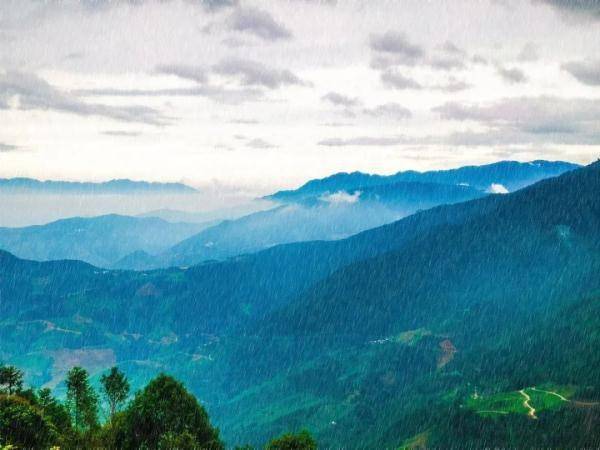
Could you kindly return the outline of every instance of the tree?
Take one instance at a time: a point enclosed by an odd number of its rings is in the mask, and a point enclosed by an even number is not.
[[[66,381],[67,391],[67,402],[73,421],[74,427],[76,431],[88,431],[98,426],[97,408],[97,396],[93,389],[89,383],[87,371],[80,367],[74,367],[68,372]]]
[[[296,434],[288,433],[272,440],[267,444],[266,449],[269,450],[316,450],[317,444],[308,431],[304,430]]]
[[[8,396],[4,395],[0,395],[0,448],[15,446],[19,448],[47,448],[57,442],[57,434],[54,428],[38,410],[26,400],[15,395]]]
[[[15,367],[13,366],[0,366],[0,386],[2,386],[2,391],[7,393],[8,395],[12,395],[21,391],[23,386],[23,372]]]
[[[124,449],[153,448],[163,447],[175,443],[190,448],[215,449],[222,449],[223,445],[220,440],[218,430],[211,425],[207,413],[194,396],[189,393],[181,383],[169,376],[161,374],[150,382],[142,391],[137,393],[123,413],[119,413],[115,433],[115,446]]]
[[[50,421],[59,432],[62,437],[66,438],[71,437],[72,432],[71,419],[68,411],[66,407],[52,396],[50,389],[46,388],[38,390],[37,401],[37,405],[45,418]]]
[[[116,367],[112,367],[109,373],[102,375],[101,380],[100,380],[103,387],[104,394],[109,405],[110,411],[110,418],[113,419],[121,404],[126,400],[129,393],[130,386],[125,374]]]

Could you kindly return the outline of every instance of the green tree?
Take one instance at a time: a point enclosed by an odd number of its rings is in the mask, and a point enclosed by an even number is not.
[[[317,444],[308,431],[304,430],[296,434],[289,433],[281,436],[270,441],[265,448],[268,450],[316,450]]]
[[[186,448],[222,449],[223,445],[220,440],[218,430],[211,425],[207,413],[194,396],[189,393],[181,383],[169,376],[161,374],[150,382],[142,391],[137,393],[135,397],[123,412],[118,414],[118,430],[115,430],[115,446],[124,449],[153,448],[163,447],[175,443]]]
[[[103,391],[110,408],[110,417],[112,421],[118,409],[125,401],[129,393],[130,386],[125,374],[116,367],[112,367],[109,373],[102,375],[101,380],[100,380],[103,387]]]
[[[14,446],[18,448],[46,448],[56,443],[58,436],[54,428],[38,409],[33,406],[30,402],[16,395],[0,395],[0,448]]]
[[[10,395],[17,393],[21,391],[23,386],[23,372],[15,367],[13,366],[0,366],[0,388],[2,392],[6,392],[9,396]]]
[[[97,428],[98,424],[98,400],[95,392],[89,383],[88,374],[86,370],[80,367],[74,367],[68,372],[66,381],[67,391],[67,402],[73,421],[74,427],[76,431],[88,431]]]
[[[46,388],[38,390],[37,405],[45,418],[49,420],[60,433],[62,438],[67,439],[71,437],[72,431],[71,419],[68,411],[64,404],[61,403],[52,396],[50,389]]]

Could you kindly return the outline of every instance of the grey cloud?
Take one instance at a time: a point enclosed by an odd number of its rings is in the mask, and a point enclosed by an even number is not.
[[[9,152],[14,151],[19,149],[19,147],[15,145],[8,144],[0,142],[0,153]]]
[[[358,98],[350,97],[340,94],[336,92],[330,92],[325,95],[321,97],[322,100],[327,101],[337,106],[351,107],[359,105],[362,102]]]
[[[480,55],[474,55],[471,59],[471,61],[475,64],[487,65],[488,63],[487,59]]]
[[[229,121],[229,123],[236,124],[243,124],[248,125],[253,124],[257,124],[261,123],[257,120],[255,119],[233,119]]]
[[[517,57],[518,60],[526,62],[531,62],[539,60],[539,53],[538,48],[534,43],[528,42],[530,43],[525,44],[521,51],[519,53]]]
[[[363,110],[363,113],[370,116],[381,118],[385,118],[397,120],[401,120],[406,119],[412,117],[411,111],[405,107],[397,103],[387,103],[385,104],[379,105],[373,108]]]
[[[397,89],[422,89],[422,86],[418,82],[411,78],[405,76],[397,72],[390,70],[385,70],[381,75],[381,79],[384,84],[389,87]]]
[[[405,33],[387,32],[379,35],[371,35],[370,40],[370,47],[374,54],[371,60],[371,67],[375,69],[384,71],[397,66],[414,66],[418,64],[430,67],[434,69],[447,71],[450,70],[465,69],[466,65],[467,56],[466,52],[458,47],[450,41],[447,41],[439,47],[436,55],[429,57],[423,48],[410,42]]]
[[[322,140],[318,142],[318,145],[323,146],[337,147],[348,146],[392,146],[410,143],[414,143],[413,138],[409,138],[405,136],[381,137],[361,136],[357,137],[344,139],[340,138],[334,138]]]
[[[230,103],[234,104],[249,101],[255,101],[263,98],[263,94],[262,90],[252,88],[246,89],[233,89],[214,86],[194,86],[196,87],[184,88],[150,89],[125,89],[113,88],[83,89],[74,91],[77,95],[86,96],[103,96],[126,97],[144,96],[153,97],[203,97],[217,102]]]
[[[541,0],[545,3],[550,5],[560,11],[571,15],[575,17],[594,20],[600,20],[600,2],[597,0]]]
[[[445,53],[453,55],[466,55],[466,52],[462,49],[457,46],[452,42],[450,41],[446,41],[441,47],[441,48]]]
[[[202,84],[206,82],[208,78],[208,74],[206,68],[197,66],[173,64],[169,65],[160,65],[156,67],[156,72],[161,74],[172,75],[176,76],[180,78],[194,81],[198,83]]]
[[[107,130],[102,132],[102,134],[110,136],[123,137],[136,137],[141,135],[141,133],[137,131],[112,130]]]
[[[590,59],[586,61],[574,61],[566,63],[561,66],[563,70],[565,70],[578,80],[580,82],[587,85],[600,86],[600,60],[591,61]]]
[[[454,102],[450,102],[433,109],[433,111],[439,113],[443,119],[463,121],[469,120],[484,123],[494,131],[499,137],[503,133],[523,140],[579,143],[583,144],[600,143],[600,132],[598,125],[600,121],[600,103],[595,100],[578,98],[565,99],[556,97],[542,96],[544,97],[530,97],[508,98],[486,105],[470,105]]]
[[[247,142],[246,145],[248,147],[258,149],[263,149],[276,148],[277,146],[271,143],[260,138],[256,138]]]
[[[502,79],[510,83],[516,84],[517,83],[522,83],[527,81],[527,77],[521,69],[517,68],[507,68],[499,66],[497,69],[498,74],[500,75]]]
[[[250,33],[264,40],[274,41],[284,39],[290,39],[292,36],[291,32],[273,18],[268,12],[254,8],[242,8],[235,11],[231,17],[231,27],[235,30]]]
[[[457,79],[451,76],[446,83],[434,86],[431,87],[434,89],[449,93],[462,91],[468,89],[473,86],[463,81]]]
[[[127,106],[110,106],[101,104],[84,102],[69,93],[61,91],[34,74],[10,71],[0,75],[0,109],[16,108],[23,110],[52,110],[87,116],[100,116],[127,122],[137,122],[155,125],[165,125],[169,121],[161,113],[152,108],[137,105]]]
[[[406,34],[392,31],[387,32],[379,35],[375,34],[370,37],[370,46],[372,50],[383,53],[388,53],[400,57],[401,60],[412,61],[420,59],[424,54],[423,49],[417,45],[410,42]]]
[[[433,68],[443,70],[448,70],[463,69],[466,67],[465,63],[462,58],[451,56],[453,57],[434,57],[429,60],[428,64]]]
[[[303,81],[289,70],[282,70],[269,67],[261,63],[249,60],[237,58],[230,58],[222,61],[213,67],[213,71],[221,75],[239,77],[241,85],[250,86],[261,86],[271,89],[275,89],[285,85],[295,85],[306,86],[309,84]]]

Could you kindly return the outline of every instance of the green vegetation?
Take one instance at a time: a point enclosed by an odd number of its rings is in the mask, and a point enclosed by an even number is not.
[[[186,383],[192,393],[201,396],[213,423],[218,424],[225,442],[258,446],[290,430],[309,429],[323,447],[396,448],[402,444],[420,446],[425,432],[428,448],[595,448],[600,446],[600,200],[600,163],[513,193],[425,211],[398,222],[341,241],[305,243],[279,247],[226,262],[148,272],[101,271],[77,262],[34,263],[0,252],[0,348],[3,358],[26,369],[27,385],[49,384],[60,395],[67,370],[78,365],[89,369],[88,386],[97,386],[103,372],[115,364],[128,374],[132,390],[141,392],[116,408],[115,417],[95,430],[93,426],[71,425],[75,435],[88,433],[105,443],[126,442],[120,430],[130,430],[155,395],[153,389],[142,396],[149,381],[165,370]],[[199,435],[184,427],[174,427],[156,436],[137,437],[132,445],[193,446]],[[177,387],[167,382],[159,388],[181,393]],[[193,402],[182,399],[186,411],[195,409]],[[202,424],[201,414],[189,417]],[[476,387],[479,399],[472,399]]]
[[[65,383],[67,387],[67,397],[64,403],[56,399],[48,388],[23,390],[23,372],[13,366],[2,365],[0,371],[4,375],[0,396],[0,449],[42,449],[57,447],[65,449],[98,448],[133,450],[141,449],[220,450],[224,448],[218,429],[212,426],[205,410],[183,384],[168,375],[161,374],[151,380],[143,390],[137,392],[122,411],[117,410],[128,398],[129,382],[124,373],[113,367],[100,379],[108,405],[110,419],[102,424],[98,419],[100,408],[96,393],[90,383],[87,371],[79,366],[69,370]],[[286,434],[269,442],[266,447],[270,450],[316,450],[316,442],[306,430],[296,434]]]
[[[305,430],[304,430],[297,434],[286,434],[272,440],[266,445],[266,450],[316,450],[317,444],[309,433]]]

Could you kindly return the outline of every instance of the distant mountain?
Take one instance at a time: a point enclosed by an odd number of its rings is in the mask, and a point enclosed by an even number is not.
[[[388,176],[367,174],[359,172],[345,173],[340,173],[321,179],[312,180],[295,190],[280,191],[265,198],[284,202],[297,201],[310,197],[354,189],[359,186],[370,186],[390,184],[401,182],[411,182],[434,183],[469,186],[482,191],[492,192],[494,184],[497,189],[502,187],[511,192],[527,186],[545,178],[556,176],[581,166],[567,162],[538,160],[529,162],[503,161],[491,164],[479,166],[467,166],[455,169],[423,172],[411,171],[400,172]]]
[[[117,363],[137,387],[162,370],[178,376],[198,394],[229,445],[263,443],[267,437],[292,429],[309,428],[324,448],[535,448],[596,448],[600,442],[600,374],[598,370],[598,308],[600,280],[600,162],[506,195],[491,195],[458,204],[438,206],[342,240],[287,244],[221,262],[144,272],[101,270],[78,261],[31,262],[0,252],[0,358],[26,369],[29,381],[54,386],[70,366],[81,363],[95,376],[103,369]]]
[[[570,163],[538,161],[522,163],[508,161],[484,166],[472,166],[436,172],[402,172],[392,176],[367,175],[357,172],[350,174],[339,174],[320,180],[312,180],[296,191],[282,191],[267,198],[285,203],[281,207],[248,215],[235,220],[219,223],[182,242],[160,255],[146,255],[138,254],[126,257],[113,267],[138,270],[172,266],[187,266],[210,260],[221,260],[241,254],[255,252],[275,245],[300,241],[341,239],[368,229],[395,221],[421,210],[444,204],[452,204],[484,196],[491,190],[495,192],[504,192],[507,186],[512,190],[545,178],[557,175],[579,166]]]
[[[213,225],[224,220],[233,220],[252,213],[273,208],[276,205],[272,202],[259,199],[255,199],[246,203],[227,208],[213,209],[198,212],[169,209],[165,209],[153,210],[136,215],[139,217],[157,217],[170,222],[202,223],[207,224],[212,223]]]
[[[0,248],[26,259],[41,260],[78,259],[102,267],[108,267],[125,256],[136,251],[155,253],[163,251],[172,245],[200,231],[205,226],[201,224],[171,223],[155,218],[140,218],[116,215],[107,215],[89,218],[73,218],[60,220],[44,225],[15,228],[0,228]]]
[[[232,221],[225,221],[204,230],[156,256],[138,254],[129,256],[118,262],[114,267],[140,269],[174,266],[187,266],[210,260],[220,260],[246,253],[251,253],[280,244],[304,241],[341,239],[364,230],[392,222],[422,209],[426,209],[442,204],[451,204],[484,196],[483,192],[464,186],[455,186],[430,183],[401,182],[382,186],[357,186],[353,194],[323,196],[306,198],[300,203],[285,205],[270,210],[258,212]]]
[[[105,182],[92,182],[44,181],[28,178],[6,178],[0,180],[0,192],[5,193],[36,193],[55,194],[59,193],[66,194],[157,194],[167,194],[176,193],[180,194],[197,192],[195,188],[179,183],[164,183],[140,181],[134,181],[126,179],[118,179]]]
[[[577,411],[577,404],[600,406],[600,388],[596,349],[598,320],[596,314],[600,284],[600,168],[597,164],[546,180],[512,194],[486,198],[424,212],[379,229],[363,233],[363,237],[384,232],[389,235],[411,222],[412,237],[394,250],[344,266],[262,320],[247,324],[229,349],[228,367],[243,367],[243,371],[234,368],[222,382],[232,387],[222,405],[214,414],[229,418],[225,410],[247,411],[257,420],[225,421],[222,428],[234,427],[240,439],[257,437],[257,424],[276,406],[287,423],[311,424],[325,447],[345,444],[362,448],[391,448],[418,436],[424,447],[447,447],[449,443],[473,448],[542,443],[559,447],[571,442],[598,442],[598,435],[586,441],[579,434],[587,427],[586,411]],[[455,211],[461,220],[415,230],[419,221],[442,210]],[[528,389],[540,420],[537,426],[528,415],[521,390]],[[568,386],[573,402],[546,403]],[[305,395],[313,397],[302,408],[293,399]],[[566,422],[572,423],[572,431],[556,431]],[[600,422],[597,411],[588,418],[597,426]],[[272,429],[280,429],[275,418]],[[356,433],[348,439],[348,429]]]

